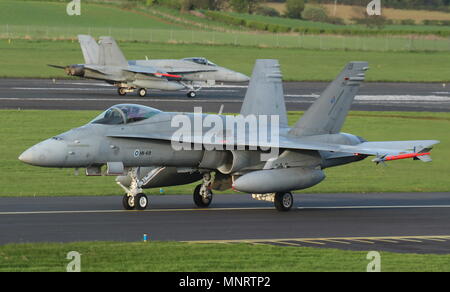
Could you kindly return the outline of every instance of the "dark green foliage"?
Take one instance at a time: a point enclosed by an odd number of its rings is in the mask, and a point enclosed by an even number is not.
[[[324,8],[312,6],[307,8],[302,12],[301,17],[306,20],[314,21],[319,22],[327,22],[328,18],[328,16]]]
[[[441,11],[450,11],[450,0],[382,0],[381,3],[382,7],[388,8],[407,9],[421,9]],[[370,1],[368,0],[340,0],[338,4],[351,5],[356,5],[365,7]],[[335,0],[314,0],[315,3],[322,3],[333,4]]]
[[[286,5],[286,16],[290,18],[300,19],[302,16],[302,12],[304,11],[305,7],[305,5],[304,0],[287,0]]]
[[[279,12],[275,9],[270,7],[264,6],[260,6],[256,8],[255,13],[255,14],[274,17],[279,17],[281,16]]]
[[[355,23],[367,26],[369,28],[375,28],[382,29],[387,23],[387,18],[382,15],[378,16],[368,16],[363,18],[353,19],[353,20]]]
[[[231,0],[230,3],[231,8],[236,12],[253,14],[254,13],[255,13],[257,9],[262,1],[263,0]]]
[[[402,19],[400,22],[401,25],[415,25],[415,21],[412,19]]]
[[[218,21],[228,24],[233,25],[244,26],[246,25],[246,21],[243,19],[238,18],[233,16],[218,12],[210,11],[205,11],[204,14],[209,18]]]

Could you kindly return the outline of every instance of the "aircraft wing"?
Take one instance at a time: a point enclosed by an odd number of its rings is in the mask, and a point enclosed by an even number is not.
[[[156,68],[148,66],[130,65],[123,71],[127,71],[129,72],[142,74],[149,75],[161,78],[174,79],[181,79],[182,77],[183,76],[177,75],[176,75],[172,72],[167,72],[159,70]]]
[[[169,70],[167,70],[168,73],[173,74],[190,74],[206,72],[214,72],[218,70],[216,69],[196,69],[178,68],[172,68]]]
[[[414,158],[419,159],[425,162],[430,161],[429,156],[429,151],[434,145],[440,142],[436,140],[392,141],[365,142],[355,145],[350,145],[327,143],[309,141],[305,139],[279,136],[279,141],[261,142],[250,140],[241,140],[237,137],[222,137],[218,134],[214,139],[207,139],[212,141],[205,141],[204,136],[198,135],[183,135],[178,138],[168,134],[146,134],[115,134],[109,135],[109,137],[135,139],[142,139],[163,140],[182,144],[197,144],[209,149],[227,149],[227,147],[281,148],[283,149],[298,150],[326,151],[338,153],[346,153],[356,155],[361,155],[376,156],[374,162],[380,162],[408,158]]]

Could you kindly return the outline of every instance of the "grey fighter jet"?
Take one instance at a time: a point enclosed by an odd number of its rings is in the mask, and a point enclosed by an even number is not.
[[[126,192],[123,198],[123,208],[141,210],[147,208],[148,200],[142,189],[193,183],[199,180],[204,180],[194,189],[193,200],[198,207],[206,207],[210,205],[213,195],[212,190],[222,190],[231,189],[252,194],[255,199],[271,201],[279,211],[288,211],[293,205],[292,191],[312,187],[325,179],[325,169],[363,160],[370,155],[375,163],[385,163],[393,160],[409,158],[426,162],[431,161],[430,150],[439,141],[433,140],[369,142],[359,136],[340,132],[355,96],[368,68],[367,62],[350,62],[292,128],[288,123],[278,60],[258,60],[239,116],[209,115],[196,112],[189,114],[171,113],[140,105],[122,104],[111,107],[87,124],[39,143],[24,152],[18,159],[28,164],[45,167],[86,168],[86,175],[117,175],[116,181]],[[234,119],[245,122],[242,127],[235,123],[229,123]],[[256,121],[257,128],[249,128]],[[239,128],[244,129],[240,134]]]
[[[217,82],[249,82],[249,77],[241,73],[216,65],[205,58],[199,57],[187,58],[179,60],[174,59],[144,60],[135,60],[127,61],[122,52],[115,41],[112,37],[101,37],[98,44],[90,35],[79,35],[78,37],[84,58],[86,64],[78,64],[66,66],[50,65],[49,66],[64,70],[68,75],[81,77],[91,79],[103,80],[110,84],[118,87],[118,94],[122,96],[128,93],[133,92],[137,89],[139,96],[144,97],[147,93],[147,89],[170,90],[188,90],[187,96],[191,98],[195,97],[197,91],[206,86],[213,86]]]

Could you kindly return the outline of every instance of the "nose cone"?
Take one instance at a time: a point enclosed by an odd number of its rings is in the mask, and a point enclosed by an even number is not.
[[[233,72],[230,77],[230,82],[248,82],[250,79],[251,78],[241,73],[237,72]]]
[[[18,159],[23,162],[32,165],[36,166],[51,167],[63,167],[67,157],[67,148],[64,142],[59,140],[48,139],[28,149],[20,155]]]

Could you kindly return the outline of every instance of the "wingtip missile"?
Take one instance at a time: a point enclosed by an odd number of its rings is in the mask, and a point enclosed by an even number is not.
[[[430,152],[422,152],[418,153],[410,153],[395,155],[387,155],[378,156],[371,161],[374,162],[378,165],[380,163],[386,164],[384,163],[387,161],[391,161],[403,159],[412,158],[416,160],[420,160],[424,162],[429,162],[431,161]]]

